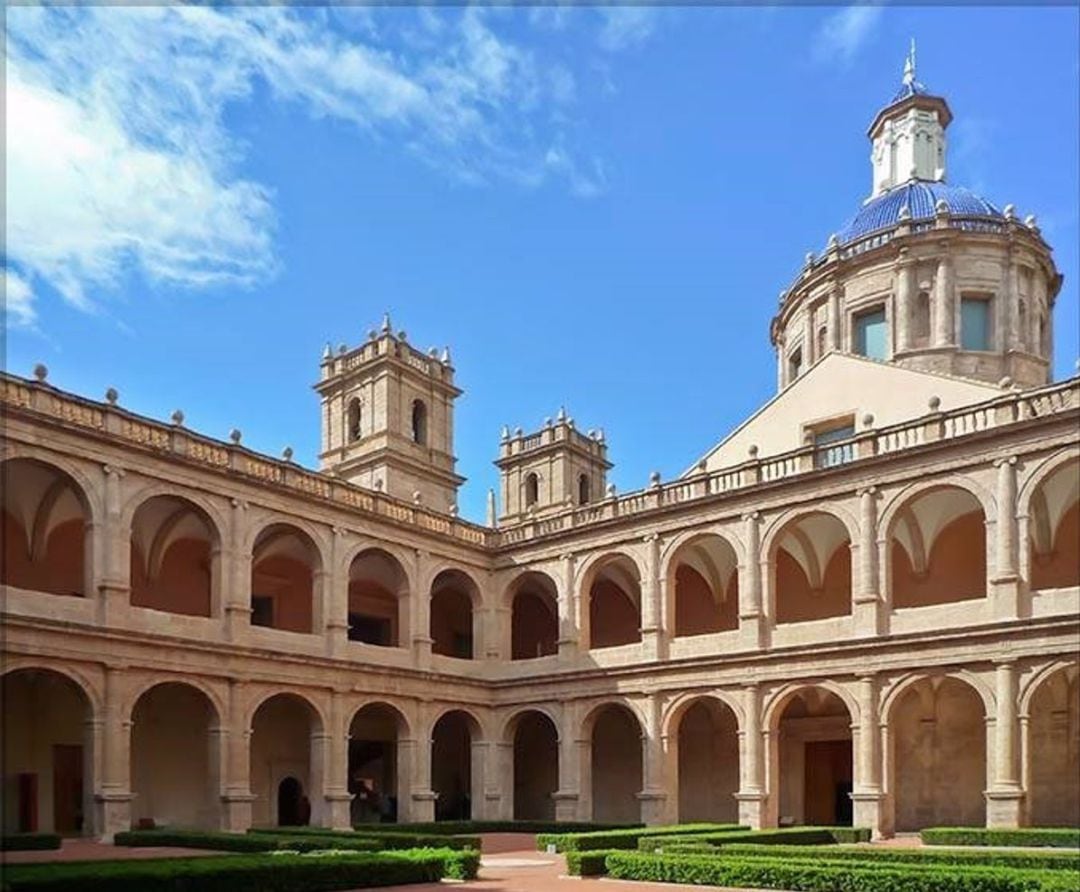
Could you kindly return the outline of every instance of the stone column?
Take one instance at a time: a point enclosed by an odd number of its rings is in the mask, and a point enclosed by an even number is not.
[[[874,838],[882,837],[883,819],[882,764],[880,746],[880,734],[877,704],[877,685],[874,675],[868,675],[859,679],[858,686],[859,717],[855,783],[852,795],[854,825],[871,829]]]
[[[646,660],[662,659],[666,654],[666,635],[659,622],[661,610],[660,605],[659,564],[660,540],[657,534],[651,533],[644,537],[646,559],[645,564],[645,573],[641,588],[641,636],[642,658]]]
[[[417,822],[429,822],[434,820],[437,795],[432,789],[432,729],[430,704],[424,703],[418,711],[418,727],[416,744],[413,748],[414,759],[412,773],[413,786],[410,792],[411,806],[410,820]]]
[[[743,723],[739,731],[740,755],[740,790],[735,796],[739,804],[739,823],[757,830],[764,826],[767,795],[764,782],[763,742],[761,728],[761,713],[760,692],[757,684],[751,684],[743,690],[744,714]]]
[[[344,539],[346,532],[343,528],[335,526],[332,530],[331,565],[325,586],[326,607],[324,611],[325,641],[327,654],[332,657],[340,656],[344,652],[348,639],[349,567],[342,567],[345,550],[345,543]]]
[[[348,789],[349,719],[344,708],[343,693],[336,690],[331,693],[329,727],[323,745],[325,749],[323,780],[324,797],[326,804],[322,826],[345,830],[351,829],[351,803],[353,796]]]
[[[739,569],[739,631],[740,643],[744,648],[756,650],[764,647],[766,621],[762,607],[762,568],[765,564],[761,554],[760,539],[760,526],[761,518],[759,512],[751,512],[743,516],[744,525],[745,553],[743,561]]]
[[[245,515],[248,505],[239,499],[231,499],[231,507],[228,546],[225,550],[227,557],[227,570],[222,574],[226,582],[226,590],[223,596],[225,633],[228,640],[235,641],[244,637],[250,627],[251,599],[252,555],[244,543],[246,527]]]
[[[651,695],[646,704],[646,720],[641,739],[642,748],[643,788],[637,797],[640,803],[642,821],[648,825],[658,825],[664,822],[667,795],[665,785],[665,757],[661,729],[661,707],[660,698],[656,695]]]
[[[101,739],[102,751],[100,784],[95,794],[96,818],[93,825],[103,841],[111,841],[114,834],[131,828],[130,754],[131,722],[125,711],[125,695],[127,686],[122,666],[107,666],[105,670],[105,697]]]
[[[227,731],[224,776],[222,799],[222,829],[235,832],[243,832],[252,826],[252,804],[255,798],[250,787],[250,759],[251,729],[245,718],[242,694],[243,688],[241,681],[229,680],[226,723]]]
[[[395,793],[397,800],[397,822],[430,821],[433,817],[432,809],[420,809],[418,814],[413,796],[413,775],[418,761],[417,752],[418,747],[416,738],[411,737],[398,737],[396,747],[397,776]]]
[[[947,347],[955,344],[955,319],[953,274],[951,260],[946,252],[941,257],[938,262],[935,284],[934,327],[934,346],[939,347]]]
[[[486,820],[499,818],[501,805],[502,793],[498,786],[499,778],[497,768],[499,755],[498,748],[493,742],[473,739],[470,744],[471,787],[470,794],[473,819]]]
[[[996,619],[1014,619],[1020,616],[1020,581],[1017,566],[1017,500],[1016,467],[1017,460],[1014,456],[996,461],[997,475],[996,495],[997,513],[995,528],[993,561],[988,561],[988,568],[993,565],[994,571],[988,589],[992,596],[993,614]]]
[[[130,604],[130,531],[123,529],[121,523],[121,499],[120,488],[124,470],[112,465],[104,465],[105,485],[105,515],[100,524],[96,524],[92,534],[98,545],[98,561],[100,570],[97,582],[98,610],[97,620],[102,625],[112,625],[120,621]]]
[[[909,255],[907,248],[900,248],[900,256],[896,265],[896,302],[895,309],[896,331],[896,350],[902,352],[910,349],[912,345],[911,328],[913,303],[916,290],[915,273],[915,262]]]
[[[579,738],[580,730],[580,711],[575,704],[566,701],[562,702],[562,710],[558,741],[558,790],[554,793],[556,821],[573,821],[585,818],[579,814],[581,783],[580,777],[581,759]]]
[[[841,286],[834,283],[829,293],[828,304],[828,344],[832,349],[837,351],[841,350],[842,344],[841,294]]]
[[[853,616],[856,637],[873,637],[881,634],[883,610],[880,592],[877,555],[877,518],[876,513],[877,491],[872,485],[859,491],[858,583],[853,599]]]
[[[432,639],[430,633],[430,582],[427,578],[427,553],[417,548],[412,578],[418,590],[410,592],[413,608],[410,612],[413,620],[412,637],[413,650],[418,668],[425,669],[431,667]]]
[[[802,351],[803,367],[803,374],[807,371],[812,364],[815,358],[814,353],[814,339],[813,312],[808,305],[803,314],[804,319]]]
[[[993,777],[990,789],[987,793],[987,827],[1016,827],[1020,825],[1021,812],[1024,794],[1019,782],[1017,685],[1016,666],[1013,661],[1005,661],[997,664],[995,674],[996,715],[994,724]]]
[[[577,657],[579,638],[579,630],[577,622],[577,594],[575,588],[575,559],[573,553],[565,553],[559,557],[562,564],[562,582],[558,598],[558,611],[559,629],[558,652],[560,662],[571,661]]]
[[[995,339],[1000,350],[1005,352],[1019,348],[1016,319],[1019,299],[1018,274],[1016,262],[1010,249],[1005,276],[1005,289],[996,299]]]

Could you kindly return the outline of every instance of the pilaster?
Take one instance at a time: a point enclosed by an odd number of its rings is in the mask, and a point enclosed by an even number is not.
[[[876,505],[878,496],[876,487],[871,486],[859,491],[859,536],[858,559],[858,586],[853,598],[853,608],[855,635],[859,637],[875,637],[882,633],[884,611],[879,589]]]
[[[660,550],[660,540],[658,534],[652,533],[644,536],[645,550],[645,576],[642,587],[641,632],[642,659],[647,661],[665,658],[667,648],[665,631],[660,625],[661,607],[661,590],[659,578]]]
[[[760,553],[760,530],[761,518],[760,513],[755,511],[743,515],[745,546],[745,553],[740,567],[739,592],[739,636],[742,647],[751,650],[758,650],[765,646],[766,624],[762,609],[762,561]]]
[[[988,827],[1016,827],[1020,825],[1024,798],[1024,792],[1020,784],[1018,734],[1017,676],[1015,662],[1010,660],[998,663],[995,668],[996,717],[993,727],[993,779],[986,796],[987,803],[986,818]]]
[[[1016,456],[996,460],[997,477],[996,490],[997,514],[995,529],[993,561],[986,564],[994,567],[994,575],[989,581],[994,619],[1015,619],[1021,615],[1020,595],[1021,589],[1017,565],[1017,513]]]

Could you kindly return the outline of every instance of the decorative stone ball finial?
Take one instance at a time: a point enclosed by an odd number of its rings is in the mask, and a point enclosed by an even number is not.
[[[778,299],[778,305],[782,306],[785,301],[787,292],[783,290],[779,292]]]
[[[377,492],[381,492],[384,484],[382,479],[376,479],[374,482],[374,487]]]
[[[649,482],[650,480],[650,488],[657,488],[660,486],[661,478],[660,472],[655,470],[650,473]]]
[[[1033,214],[1029,214],[1024,218],[1024,223],[1029,229],[1036,230],[1038,229],[1036,216]]]
[[[419,490],[413,491],[412,497],[414,504],[418,505],[422,504],[422,494]]]
[[[373,341],[377,339],[379,333],[373,328],[368,331],[368,338]]]
[[[874,417],[872,413],[865,413],[862,419],[863,428],[870,429],[873,425],[874,421]]]
[[[1003,213],[1005,219],[1011,221],[1016,219],[1016,212],[1015,205],[1011,203],[1004,206]]]
[[[703,474],[707,472],[707,462],[705,459],[701,459],[697,464],[697,470]]]
[[[755,444],[751,444],[748,449],[748,453],[751,459],[756,459],[759,453],[759,447]]]
[[[997,385],[1003,389],[1007,389],[1012,386],[1013,381],[1011,377],[1006,375],[1007,376],[1002,377]]]
[[[910,221],[912,216],[909,206],[906,204],[901,207],[898,215],[898,219],[903,222],[904,221]]]
[[[544,422],[544,428],[550,428],[553,426],[552,417],[545,417]]]
[[[171,416],[171,420],[174,425],[178,427],[182,426],[185,418],[184,413],[179,408],[173,412]]]
[[[438,355],[438,347],[433,346],[429,348],[428,354],[431,359],[437,359]]]
[[[33,374],[36,380],[40,383],[44,383],[48,376],[48,367],[42,363],[37,363],[33,369]]]
[[[935,202],[935,215],[946,215],[950,213],[950,209],[948,204],[942,197]]]
[[[608,498],[615,498],[616,494],[616,488],[614,483],[609,483],[606,488],[606,494]]]
[[[601,428],[597,430],[597,441],[601,444],[605,442],[605,435],[604,430]]]
[[[935,412],[939,411],[941,402],[940,397],[934,395],[929,398],[928,403],[928,407],[931,412]]]
[[[407,342],[407,332],[403,329],[398,331],[397,338],[402,342]]]
[[[232,443],[237,444],[241,442],[242,435],[241,431],[237,428],[233,428],[229,433],[229,437]]]
[[[347,353],[348,349],[347,344],[341,343],[338,348],[339,354],[343,355]]]
[[[514,434],[516,438],[521,438],[523,435],[523,429],[519,426],[514,429]]]
[[[285,446],[282,452],[282,456],[283,460],[287,462],[291,462],[293,458],[294,452],[291,446]]]
[[[449,514],[453,517],[457,517],[459,512],[458,504],[454,503],[450,503],[448,507]]]
[[[109,405],[114,406],[117,404],[119,394],[115,388],[111,387],[106,390],[105,398]]]
[[[808,267],[812,265],[814,261],[814,256],[813,252],[808,251],[805,255],[805,265]]]
[[[827,246],[830,250],[839,247],[839,241],[838,237],[836,233],[831,233],[828,239]]]

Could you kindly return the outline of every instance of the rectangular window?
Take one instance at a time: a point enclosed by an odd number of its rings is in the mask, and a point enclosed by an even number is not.
[[[872,359],[881,360],[887,359],[887,330],[885,312],[884,307],[860,314],[854,320],[854,331],[855,353]]]
[[[961,302],[961,348],[967,350],[986,351],[991,349],[990,340],[990,301],[985,298],[974,298],[962,297]]]
[[[789,383],[797,379],[802,372],[802,356],[801,349],[797,349],[789,358]]]
[[[269,596],[252,595],[251,624],[255,626],[273,627],[273,598]]]
[[[813,431],[813,441],[815,448],[815,466],[820,468],[837,466],[852,460],[854,456],[853,444],[849,442],[841,442],[850,440],[855,434],[854,419],[847,419],[841,422],[832,423],[827,427],[823,427]]]

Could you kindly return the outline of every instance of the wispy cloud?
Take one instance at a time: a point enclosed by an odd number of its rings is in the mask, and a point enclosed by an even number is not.
[[[4,273],[4,303],[3,328],[11,325],[26,326],[33,325],[36,315],[33,306],[33,293],[29,282],[12,270],[6,269]]]
[[[635,47],[643,43],[650,38],[657,24],[658,10],[654,7],[639,5],[617,6],[599,7],[597,11],[603,20],[599,36],[599,44],[604,49],[613,52]]]
[[[866,5],[848,6],[836,11],[827,16],[816,33],[813,45],[814,59],[823,62],[837,62],[847,65],[868,41],[881,21],[883,10],[881,5],[875,3]]]
[[[411,154],[459,181],[474,183],[507,181],[528,186],[561,181],[576,195],[589,196],[603,189],[602,167],[591,158],[578,158],[567,125],[576,98],[573,72],[498,33],[494,12],[483,9],[396,11],[386,22],[371,14],[309,9],[180,6],[155,8],[16,8],[8,12],[6,90],[9,319],[16,324],[34,319],[32,282],[47,283],[75,306],[92,307],[97,294],[134,272],[153,282],[199,288],[221,283],[252,285],[276,274],[274,194],[270,188],[242,175],[245,146],[226,126],[226,109],[251,99],[256,85],[264,85],[277,101],[294,104],[314,118],[340,119]],[[432,42],[424,52],[414,52],[405,31]]]

